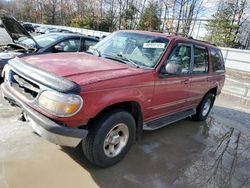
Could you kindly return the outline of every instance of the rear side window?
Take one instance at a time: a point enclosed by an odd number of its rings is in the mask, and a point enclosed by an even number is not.
[[[221,51],[218,49],[211,49],[211,55],[213,66],[213,71],[216,72],[225,72],[225,66]]]
[[[193,72],[194,74],[207,73],[208,71],[208,56],[207,49],[203,47],[195,46],[194,49],[194,61]]]

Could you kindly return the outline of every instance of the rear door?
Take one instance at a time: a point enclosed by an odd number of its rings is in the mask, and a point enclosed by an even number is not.
[[[194,45],[194,60],[192,66],[192,71],[191,84],[191,89],[189,93],[188,102],[191,105],[195,107],[201,100],[203,98],[209,87],[209,81],[208,77],[209,67],[208,50],[206,47],[199,45]]]
[[[160,76],[156,78],[155,85],[155,92],[154,97],[152,103],[153,104],[152,109],[152,116],[156,118],[164,115],[168,115],[181,110],[188,108],[188,104],[186,102],[190,91],[191,63],[193,60],[192,53],[193,55],[193,46],[187,43],[176,43],[173,48],[170,54],[166,60],[162,67],[163,69],[167,64],[171,62],[180,65],[181,69],[178,73],[170,75],[161,71]]]

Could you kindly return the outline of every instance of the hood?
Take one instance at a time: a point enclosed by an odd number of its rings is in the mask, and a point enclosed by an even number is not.
[[[132,67],[129,65],[124,64],[111,60],[100,57],[97,57],[89,54],[83,53],[62,53],[58,54],[54,54],[36,55],[23,57],[22,60],[39,68],[48,72],[53,73],[58,76],[64,77],[77,83],[81,85],[85,85],[90,83],[97,82],[104,80],[112,79],[118,77],[127,76],[135,74],[138,74],[138,72],[144,72],[145,70]]]
[[[9,34],[13,41],[13,42],[17,42],[19,38],[25,37],[29,38],[33,40],[37,46],[38,48],[39,46],[38,44],[34,39],[29,33],[14,17],[3,14],[5,15],[1,15],[1,17],[2,23],[6,30]]]

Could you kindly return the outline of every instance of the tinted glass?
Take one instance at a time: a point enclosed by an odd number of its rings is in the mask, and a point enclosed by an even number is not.
[[[90,46],[94,46],[97,42],[97,41],[85,39],[83,51],[87,51],[88,50]]]
[[[65,40],[57,44],[57,46],[60,46],[63,50],[65,52],[75,52],[79,50],[80,46],[80,39],[67,39],[69,40]]]
[[[49,34],[51,35],[41,35],[33,37],[39,45],[40,47],[44,47],[48,46],[53,43],[62,38],[62,36],[58,35],[53,35]],[[20,41],[19,42],[20,44],[31,47],[34,47],[35,45],[34,41],[31,39],[28,38]]]
[[[216,72],[225,72],[225,70],[224,59],[223,59],[221,51],[218,49],[211,49],[211,55],[213,66],[213,71]]]
[[[208,72],[208,55],[207,50],[206,48],[202,48],[195,46],[194,49],[194,60],[193,73],[195,74],[204,73]]]
[[[46,46],[50,45],[60,39],[64,37],[57,35],[50,35],[48,36],[42,36],[38,38],[35,38],[35,39],[40,46],[42,47],[46,47]]]

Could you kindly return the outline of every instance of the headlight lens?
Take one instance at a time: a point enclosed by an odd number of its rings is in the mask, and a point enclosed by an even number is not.
[[[67,116],[71,116],[75,114],[81,109],[82,105],[82,99],[80,96],[71,94],[64,94],[52,91],[45,91],[43,92],[42,92],[38,99],[38,103],[39,107],[40,107],[49,113],[58,116],[63,117]]]

